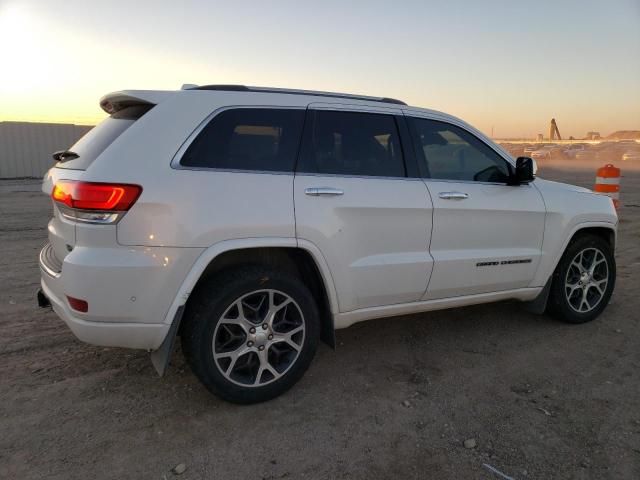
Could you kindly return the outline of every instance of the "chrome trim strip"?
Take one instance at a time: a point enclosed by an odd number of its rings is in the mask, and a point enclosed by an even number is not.
[[[316,173],[300,172],[296,172],[295,177],[323,177],[334,178],[357,179],[372,179],[385,180],[408,181],[414,181],[423,182],[425,179],[417,177],[396,177],[378,176],[356,175],[335,174],[327,173]]]
[[[520,184],[516,186],[512,185],[502,182],[492,182],[476,181],[462,180],[446,179],[442,179],[428,178],[427,177],[420,179],[426,182],[453,183],[467,184],[474,185],[489,185],[511,187],[509,188],[519,187],[530,186],[530,183],[526,183]]]
[[[305,189],[305,194],[312,196],[339,196],[344,194],[344,191],[341,189],[330,187],[310,187]]]
[[[56,272],[49,267],[46,263],[44,259],[44,252],[48,249],[52,248],[48,242],[40,252],[39,257],[39,265],[42,271],[54,278],[59,278],[62,272]]]
[[[58,209],[62,217],[68,220],[75,222],[88,224],[105,225],[116,224],[127,211],[119,211],[111,212],[88,210],[77,210],[71,209],[65,206],[59,205]],[[109,214],[105,219],[93,219],[85,218],[78,216],[83,214],[95,214],[100,215]]]
[[[467,199],[469,198],[469,194],[461,192],[441,192],[438,194],[439,198],[449,200],[462,200]]]
[[[374,105],[340,103],[313,102],[308,105],[308,110],[323,111],[348,112],[359,113],[369,113],[382,115],[399,116],[403,115],[402,109],[397,106],[393,107]]]
[[[171,167],[176,170],[195,171],[212,172],[233,173],[256,174],[286,175],[293,176],[295,172],[291,171],[280,171],[258,170],[235,169],[229,168],[218,168],[196,167],[188,167],[180,165],[179,167]]]
[[[509,164],[515,169],[515,159],[505,150],[483,134],[483,133],[467,124],[460,119],[438,112],[415,111],[410,108],[403,108],[402,110],[405,117],[432,120],[443,123],[447,123],[460,128],[477,139],[495,152]],[[486,141],[486,139],[490,140],[490,143]]]

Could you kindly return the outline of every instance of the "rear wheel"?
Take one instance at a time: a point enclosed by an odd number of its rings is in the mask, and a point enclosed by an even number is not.
[[[616,267],[612,248],[608,242],[595,235],[584,235],[579,237],[568,246],[554,273],[547,310],[557,318],[572,323],[584,323],[595,319],[606,307],[611,297],[615,285],[616,275]]]
[[[256,403],[270,399],[283,393],[300,379],[308,367],[314,355],[319,335],[319,318],[315,301],[306,287],[295,276],[259,267],[245,267],[216,277],[199,287],[186,313],[186,321],[181,340],[186,358],[195,374],[208,389],[225,400],[237,403]]]

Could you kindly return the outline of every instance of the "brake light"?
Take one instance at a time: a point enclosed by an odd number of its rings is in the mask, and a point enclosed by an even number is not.
[[[60,180],[55,185],[51,195],[53,200],[66,206],[72,209],[83,210],[120,212],[129,210],[141,194],[142,190],[142,186],[127,184],[119,184],[88,182],[65,180]]]

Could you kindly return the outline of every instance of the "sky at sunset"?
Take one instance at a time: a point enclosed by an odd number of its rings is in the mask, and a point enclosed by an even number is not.
[[[106,92],[123,89],[177,89],[184,83],[231,83],[337,91],[399,98],[410,104],[453,113],[495,137],[530,137],[548,130],[549,118],[556,117],[562,136],[584,136],[589,129],[606,134],[619,129],[640,129],[640,0],[578,1],[374,1],[251,1],[161,0],[151,1],[91,0],[0,0],[0,120],[48,121],[92,124],[104,118],[97,101]]]

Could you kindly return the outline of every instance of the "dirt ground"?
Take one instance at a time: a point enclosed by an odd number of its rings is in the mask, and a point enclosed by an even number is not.
[[[640,172],[623,167],[621,220],[617,253],[618,282],[611,304],[600,318],[588,325],[569,325],[525,312],[513,302],[365,322],[337,333],[337,351],[321,346],[309,372],[288,394],[265,404],[241,407],[220,401],[201,387],[176,349],[168,375],[158,379],[145,352],[91,346],[80,343],[51,311],[38,309],[34,299],[39,280],[37,253],[45,242],[51,206],[35,181],[0,181],[0,478],[108,479],[171,479],[177,463],[187,466],[180,479],[298,479],[302,478],[353,479],[500,479],[484,463],[515,479],[640,479]],[[567,162],[541,166],[540,176],[590,187],[599,162],[583,165]],[[476,448],[464,448],[464,440],[475,439]]]

